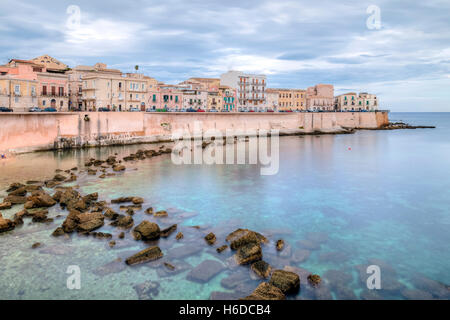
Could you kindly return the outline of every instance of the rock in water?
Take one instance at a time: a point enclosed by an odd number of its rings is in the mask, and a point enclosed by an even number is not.
[[[295,273],[283,270],[275,270],[273,273],[269,283],[274,286],[278,287],[283,293],[292,293],[297,292],[300,286],[300,280],[299,276]]]
[[[209,233],[209,234],[204,237],[206,238],[204,238],[209,245],[213,245],[216,241],[216,237],[214,233]]]
[[[147,262],[156,260],[162,257],[164,255],[163,254],[160,248],[156,246],[154,246],[143,250],[130,257],[125,261],[127,265],[133,265]]]
[[[272,285],[266,282],[262,282],[264,283],[259,284],[257,288],[250,295],[243,299],[246,300],[285,300],[285,296],[284,294],[279,288]]]
[[[202,283],[207,282],[225,269],[224,265],[220,262],[215,260],[205,260],[196,267],[187,275],[187,279],[191,281]]]
[[[130,216],[118,215],[120,216],[109,225],[113,226],[128,229],[132,227],[134,225],[134,221],[132,217]]]
[[[241,265],[248,264],[262,259],[262,250],[260,245],[255,243],[249,243],[245,245],[241,247],[240,247],[235,255],[236,262]]]
[[[168,213],[164,210],[160,210],[162,211],[158,211],[155,213],[154,214],[155,217],[167,217],[168,215]]]
[[[238,229],[226,236],[226,241],[230,242],[230,246],[232,250],[236,250],[241,247],[250,243],[256,244],[267,243],[267,239],[265,237],[258,233],[247,229]]]
[[[159,227],[158,224],[154,223],[145,220],[139,224],[133,231],[133,235],[136,240],[154,240],[159,238],[161,232]]]
[[[283,250],[285,242],[284,244],[284,240],[281,239],[276,242],[276,247],[277,251],[279,251]]]
[[[268,278],[270,274],[271,270],[271,266],[266,262],[261,260],[260,261],[254,262],[251,266],[251,270],[255,273],[261,278]]]
[[[16,227],[15,226],[14,222],[8,219],[4,219],[0,212],[0,233],[12,230]]]
[[[146,281],[146,282],[139,284],[135,285],[134,288],[138,296],[139,300],[150,300],[157,296],[159,293],[159,283],[152,281]]]
[[[177,224],[175,224],[171,226],[162,230],[161,231],[161,237],[165,238],[169,237],[172,233],[176,231],[177,227]]]
[[[182,232],[179,232],[176,236],[176,240],[179,240],[183,238],[184,236]]]
[[[311,285],[315,287],[319,285],[321,283],[321,279],[319,275],[314,274],[307,276],[307,279]]]
[[[0,204],[0,210],[10,209],[12,207],[12,203],[8,202],[4,202]]]
[[[228,247],[228,245],[222,245],[222,246],[217,248],[216,250],[219,254],[220,253],[227,249]]]

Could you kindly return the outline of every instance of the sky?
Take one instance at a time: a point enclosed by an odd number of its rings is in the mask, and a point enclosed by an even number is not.
[[[266,74],[269,88],[306,88],[322,82],[335,85],[335,94],[363,91],[378,94],[382,109],[394,111],[450,111],[450,0],[377,0],[364,1],[298,0],[284,1],[248,0],[234,1],[198,0],[66,1],[0,0],[0,65],[11,59],[28,59],[47,54],[73,67],[77,65],[92,65],[100,61],[126,72],[134,72],[134,66],[139,64],[139,71],[164,82],[174,84],[192,77],[217,77],[229,70]]]

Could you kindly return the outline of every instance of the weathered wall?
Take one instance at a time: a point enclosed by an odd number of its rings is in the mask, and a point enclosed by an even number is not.
[[[328,132],[338,132],[344,128],[377,128],[388,123],[388,116],[386,112],[340,113],[329,112],[317,113],[164,113],[118,112],[100,113],[96,112],[88,113],[8,113],[0,114],[0,152],[25,152],[63,148],[117,144],[143,143],[169,139],[172,133],[178,129],[193,131],[195,122],[200,120],[203,130],[214,129],[224,131],[228,129],[242,130],[253,129],[279,129],[281,133],[306,133],[315,131]],[[85,115],[89,116],[89,121],[84,120]]]

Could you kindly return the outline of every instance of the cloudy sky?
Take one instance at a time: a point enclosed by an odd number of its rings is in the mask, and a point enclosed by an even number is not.
[[[254,0],[226,1],[204,0],[64,1],[1,0],[0,5],[0,65],[11,58],[29,59],[44,54],[48,54],[71,66],[104,62],[123,71],[132,71],[137,63],[142,72],[168,83],[176,83],[191,77],[216,77],[230,69],[267,74],[269,87],[305,88],[318,83],[333,83],[337,93],[352,91],[367,91],[378,94],[383,107],[396,111],[450,111],[450,0],[355,0],[306,0],[276,1]],[[380,8],[380,21],[373,8]]]

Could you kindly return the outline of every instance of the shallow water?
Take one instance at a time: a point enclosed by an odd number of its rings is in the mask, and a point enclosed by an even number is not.
[[[248,266],[229,267],[228,261],[232,254],[229,249],[218,255],[214,248],[224,243],[225,235],[239,227],[249,228],[267,236],[271,242],[263,247],[264,259],[276,268],[293,266],[321,275],[324,280],[319,289],[310,288],[303,273],[301,291],[290,299],[338,299],[367,298],[400,299],[415,297],[450,298],[444,284],[450,285],[450,234],[450,114],[414,113],[391,113],[391,121],[402,120],[412,124],[437,125],[436,129],[382,131],[360,131],[353,135],[280,137],[280,172],[273,176],[261,176],[257,165],[175,166],[167,155],[128,164],[125,173],[104,179],[80,174],[77,183],[82,194],[99,191],[99,200],[108,200],[121,196],[141,196],[146,200],[141,211],[134,214],[135,225],[145,219],[158,222],[163,228],[176,222],[186,238],[176,242],[174,234],[157,242],[164,253],[164,259],[184,271],[174,275],[167,274],[167,269],[158,262],[129,268],[123,262],[111,263],[118,258],[125,258],[150,244],[134,241],[128,231],[124,240],[116,239],[121,230],[106,225],[98,231],[111,232],[118,245],[110,249],[107,241],[73,234],[69,240],[50,237],[51,232],[62,223],[67,212],[56,206],[50,210],[50,217],[64,215],[50,224],[40,224],[25,220],[24,226],[0,235],[0,299],[138,299],[134,285],[149,281],[159,282],[159,292],[153,295],[153,299],[209,299],[212,292],[230,292],[236,297],[247,296],[258,284],[259,280],[251,280]],[[0,163],[0,198],[10,182],[50,179],[58,169],[82,168],[85,160],[91,157],[105,159],[116,152],[122,157],[139,149],[152,149],[158,145],[140,145],[97,149],[27,154]],[[187,273],[203,261],[210,259],[222,262],[226,268],[205,284],[187,280]],[[366,267],[370,264],[380,265],[382,290],[370,291],[366,288]],[[81,290],[70,290],[66,288],[67,268],[77,264],[81,270]],[[156,219],[142,212],[149,206],[169,211],[169,217]],[[218,237],[217,246],[209,247],[202,238],[212,230]],[[230,289],[228,276],[243,274],[238,287]],[[279,254],[274,248],[274,242],[282,237],[288,246]],[[18,207],[2,211],[3,217],[12,217]],[[180,253],[192,248],[196,251],[186,257],[180,257]],[[31,250],[31,245],[37,242],[44,244],[39,248]],[[109,263],[110,274],[99,268]],[[114,210],[119,211],[118,205],[111,205]],[[191,226],[202,226],[199,230]]]

